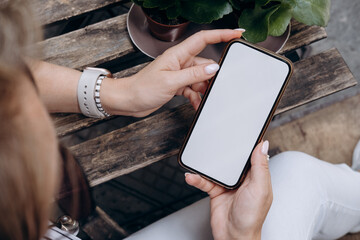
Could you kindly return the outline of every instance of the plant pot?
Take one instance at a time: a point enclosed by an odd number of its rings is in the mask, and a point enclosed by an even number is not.
[[[152,35],[156,37],[158,39],[163,41],[172,42],[180,38],[185,32],[190,22],[190,21],[175,25],[168,25],[160,23],[154,20],[151,17],[150,18],[144,9],[143,11],[146,17],[148,23],[148,27]]]

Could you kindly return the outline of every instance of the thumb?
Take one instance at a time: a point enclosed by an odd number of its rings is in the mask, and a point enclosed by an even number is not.
[[[177,79],[176,83],[178,89],[180,88],[207,80],[214,76],[215,74],[219,69],[219,65],[217,63],[214,63],[210,64],[203,64],[197,65],[190,67],[177,71],[173,73],[176,74],[175,79]]]
[[[268,159],[268,153],[269,143],[267,140],[257,145],[252,154],[251,161],[251,182],[259,186],[265,187],[271,184],[269,168]]]

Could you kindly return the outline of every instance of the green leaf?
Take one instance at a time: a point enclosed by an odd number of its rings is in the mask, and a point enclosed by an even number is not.
[[[308,25],[311,25],[326,26],[329,20],[330,16],[330,10],[331,0],[285,0],[290,3],[293,7],[293,17],[298,21]]]
[[[269,23],[269,29],[268,34],[272,36],[280,36],[286,31],[287,27],[289,24],[292,17],[292,8],[289,4],[285,3],[281,3],[280,7],[270,16]]]
[[[158,8],[162,10],[166,9],[171,6],[174,5],[174,1],[172,0],[144,0],[143,7],[148,8]]]
[[[180,3],[179,1],[176,1],[174,5],[166,9],[166,14],[169,20],[170,19],[175,19],[180,16],[181,12],[181,8]]]
[[[181,16],[193,22],[198,23],[210,23],[215,20],[222,18],[223,16],[233,11],[232,7],[228,1],[222,0],[192,0],[190,1],[181,1]]]
[[[243,36],[244,38],[250,42],[256,43],[263,41],[267,38],[269,30],[269,20],[272,14],[280,8],[280,4],[264,9],[258,4],[256,4],[254,9],[245,9],[242,13],[238,21],[239,27],[247,29]]]

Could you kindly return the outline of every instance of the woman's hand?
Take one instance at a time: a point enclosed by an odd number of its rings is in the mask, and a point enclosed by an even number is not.
[[[198,32],[181,43],[171,48],[166,51],[138,73],[128,78],[120,79],[108,79],[103,81],[101,100],[106,111],[112,114],[123,115],[129,115],[139,117],[145,116],[155,111],[174,97],[174,95],[182,95],[190,100],[191,104],[197,109],[201,100],[200,93],[204,93],[208,84],[207,80],[214,76],[219,67],[213,60],[201,58],[196,56],[209,44],[213,44],[221,42],[227,42],[235,38],[240,38],[243,31],[239,30],[213,30]]]
[[[188,184],[208,193],[211,199],[211,224],[213,235],[215,239],[247,239],[252,240],[257,239],[261,239],[261,229],[271,205],[273,195],[267,157],[269,143],[266,141],[257,146],[252,154],[251,161],[252,166],[245,180],[239,189],[230,191],[223,188],[195,174],[186,174],[185,180]]]

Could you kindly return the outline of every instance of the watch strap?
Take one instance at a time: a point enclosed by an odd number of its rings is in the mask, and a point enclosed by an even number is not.
[[[95,90],[96,82],[101,75],[106,75],[102,70],[98,70],[93,68],[89,69],[85,69],[82,74],[78,83],[77,94],[79,106],[82,113],[86,116],[96,118],[104,118],[105,116],[104,114],[99,111],[96,105],[96,103],[94,99],[95,95]]]

